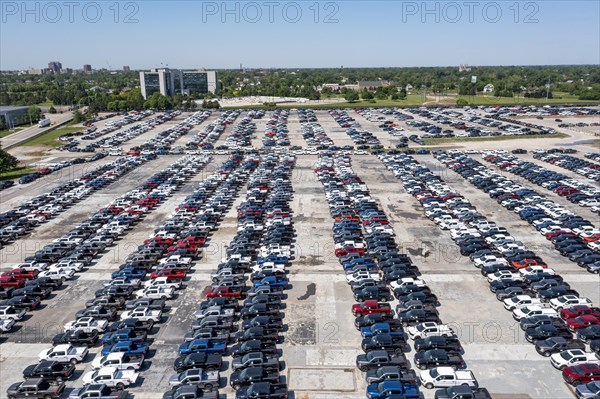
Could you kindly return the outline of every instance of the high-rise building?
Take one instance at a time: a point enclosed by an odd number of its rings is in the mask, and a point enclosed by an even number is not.
[[[128,72],[130,71],[130,67],[128,66],[123,66],[123,70],[124,72]]]
[[[83,65],[83,72],[87,73],[91,73],[92,71],[92,66],[88,64],[84,64],[86,65]]]
[[[51,73],[56,73],[54,74],[60,73],[60,72],[62,68],[62,63],[57,61],[52,61],[48,63],[48,69],[49,69]]]
[[[140,82],[141,92],[144,98],[150,97],[153,93],[158,92],[166,96],[171,96],[177,93],[183,95],[187,95],[204,94],[210,92],[217,94],[218,90],[218,79],[216,71],[195,70],[189,71],[185,71],[165,68],[163,69],[153,69],[147,72],[140,72]]]

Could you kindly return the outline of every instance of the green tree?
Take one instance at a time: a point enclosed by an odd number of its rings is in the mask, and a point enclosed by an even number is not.
[[[17,158],[7,152],[0,147],[0,173],[6,172],[11,170],[15,168],[18,164],[18,162]]]
[[[42,116],[42,112],[40,108],[34,105],[29,107],[28,112],[28,116],[32,122],[36,122],[40,120]]]
[[[460,98],[456,101],[457,106],[468,106],[469,104],[467,100]]]
[[[364,100],[370,100],[374,99],[375,96],[374,95],[372,92],[365,90],[363,90],[360,95],[360,97]]]
[[[50,106],[48,112],[51,114],[56,114],[57,112],[56,108],[54,106]]]
[[[348,90],[344,96],[345,100],[349,102],[355,102],[359,100],[359,95],[356,91],[352,90]]]
[[[84,121],[85,121],[86,118],[85,117],[77,108],[73,113],[73,121],[76,123],[80,123]]]

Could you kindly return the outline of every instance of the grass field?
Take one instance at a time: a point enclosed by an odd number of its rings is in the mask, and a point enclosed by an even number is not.
[[[35,167],[29,166],[21,166],[7,172],[0,173],[0,181],[9,180],[14,180],[31,173],[35,171],[36,169]]]
[[[64,144],[58,140],[58,137],[65,134],[80,131],[84,128],[80,127],[76,127],[71,123],[64,127],[49,131],[39,136],[25,142],[20,145],[29,146],[44,145],[54,147],[58,147]]]
[[[554,133],[556,134],[536,135],[532,135],[496,136],[474,137],[465,137],[443,138],[424,138],[425,145],[434,145],[443,144],[464,142],[475,141],[499,141],[521,139],[536,139],[559,138],[570,137],[569,135],[561,133]]]

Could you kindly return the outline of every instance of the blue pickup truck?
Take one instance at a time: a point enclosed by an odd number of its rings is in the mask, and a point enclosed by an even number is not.
[[[397,331],[397,329],[392,328],[389,323],[377,323],[370,326],[365,327],[361,328],[361,335],[366,338],[369,337],[381,334],[388,334],[394,336],[402,337],[405,335],[401,331]]]
[[[201,338],[186,342],[180,345],[179,350],[180,355],[185,355],[191,353],[200,352],[204,352],[210,354],[217,353],[221,354],[225,352],[226,348],[226,340],[216,340],[204,338]]]
[[[147,337],[147,332],[143,331],[137,331],[133,329],[129,328],[125,328],[112,332],[108,332],[103,335],[102,340],[103,345],[110,345],[121,341],[144,342]]]
[[[124,353],[128,355],[146,355],[147,351],[149,347],[148,343],[143,342],[125,341],[120,341],[113,344],[105,346],[102,350],[101,353],[104,357],[110,353]]]
[[[420,399],[420,393],[417,384],[403,384],[399,381],[391,381],[386,381],[376,384],[369,384],[366,391],[367,398],[372,399],[384,399],[392,397],[406,399]]]

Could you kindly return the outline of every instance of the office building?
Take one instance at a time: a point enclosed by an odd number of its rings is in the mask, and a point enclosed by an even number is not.
[[[216,71],[196,70],[180,70],[164,68],[160,69],[153,69],[147,72],[140,72],[140,82],[141,92],[144,98],[147,98],[157,91],[166,96],[171,96],[175,94],[190,95],[204,94],[209,92],[217,94],[218,90],[218,76]]]
[[[123,66],[123,71],[126,72],[130,72],[130,67],[128,66]]]
[[[83,72],[87,73],[91,73],[92,71],[92,66],[88,64],[84,64],[86,65],[83,65]]]
[[[51,73],[57,74],[60,73],[60,72],[62,68],[62,63],[57,61],[52,61],[48,63],[48,69],[49,69]]]

